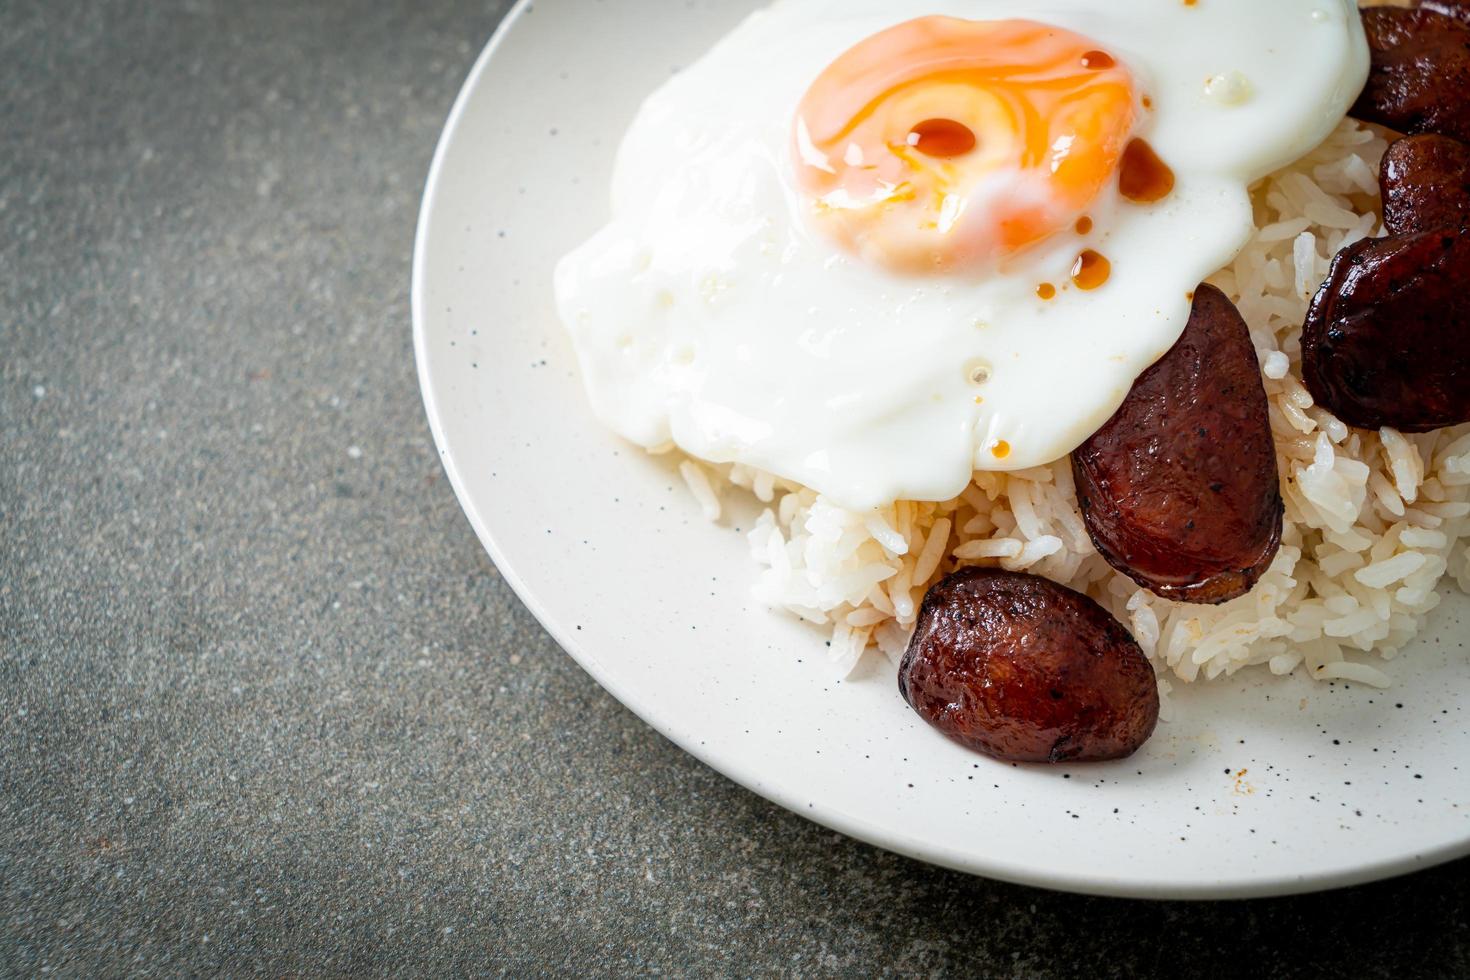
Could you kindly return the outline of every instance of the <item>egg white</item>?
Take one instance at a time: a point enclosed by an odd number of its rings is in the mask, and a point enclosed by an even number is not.
[[[1138,375],[1170,348],[1187,323],[1192,289],[1233,258],[1254,230],[1248,185],[1305,154],[1332,131],[1365,83],[1369,54],[1354,0],[1072,0],[925,0],[783,0],[755,15],[648,99],[626,135],[613,176],[611,223],[560,263],[555,281],[559,312],[572,337],[595,412],[620,435],[649,449],[674,445],[703,460],[749,464],[814,488],[842,506],[864,510],[900,499],[944,500],[959,494],[977,469],[1020,469],[1050,462],[1070,452],[1113,414]],[[1092,37],[1129,67],[1154,106],[1139,130],[1177,175],[1174,193],[1154,206],[1131,205],[1110,192],[1088,211],[1096,226],[1086,239],[1064,234],[1011,259],[991,275],[916,277],[891,273],[842,251],[812,226],[789,159],[793,111],[816,75],[853,44],[899,22],[931,13],[985,20],[1024,16]],[[1095,248],[1113,262],[1112,278],[1098,291],[1063,290],[1048,303],[1035,295],[1040,282],[1063,284],[1081,247]],[[1002,459],[992,449],[1002,440],[1011,451]]]

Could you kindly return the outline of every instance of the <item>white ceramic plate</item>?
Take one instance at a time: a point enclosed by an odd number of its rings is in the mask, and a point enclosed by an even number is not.
[[[747,595],[754,573],[741,532],[751,514],[709,526],[669,465],[619,443],[593,421],[552,306],[551,275],[555,260],[604,221],[609,170],[618,139],[643,96],[736,24],[754,4],[727,0],[541,0],[519,5],[477,63],[451,115],[428,183],[414,261],[414,319],[419,372],[431,425],[458,498],[499,569],[550,633],[613,695],[673,741],[749,789],[829,827],[898,852],[978,874],[1059,889],[1147,897],[1228,897],[1306,891],[1387,876],[1470,852],[1469,662],[1464,649],[1470,602],[1455,594],[1433,618],[1429,637],[1389,667],[1399,686],[1388,692],[1258,676],[1185,690],[1175,698],[1178,718],[1126,763],[1071,768],[1009,767],[955,748],[916,719],[898,696],[892,667],[876,665],[840,683],[825,662],[823,634],[759,608]]]

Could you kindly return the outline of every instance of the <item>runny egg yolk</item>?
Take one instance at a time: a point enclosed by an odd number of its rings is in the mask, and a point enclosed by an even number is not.
[[[956,271],[992,264],[1073,226],[1114,176],[1133,129],[1139,101],[1131,74],[1094,41],[1071,31],[1026,20],[972,21],[940,15],[908,21],[869,37],[839,57],[817,79],[802,99],[794,125],[798,183],[812,202],[815,222],[842,245],[862,257],[901,272]]]

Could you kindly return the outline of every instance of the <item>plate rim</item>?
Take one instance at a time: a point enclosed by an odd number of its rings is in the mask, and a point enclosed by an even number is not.
[[[557,623],[513,565],[473,500],[445,431],[428,344],[430,314],[426,299],[427,253],[433,215],[438,204],[441,178],[461,124],[493,59],[523,17],[544,0],[517,0],[503,17],[462,83],[439,135],[422,194],[413,245],[410,304],[416,374],[427,419],[440,460],[460,508],[504,581],[552,639],[604,690],[648,726],[706,766],[745,789],[801,817],[866,844],[934,866],[981,877],[1059,892],[1128,899],[1201,901],[1277,897],[1329,891],[1397,877],[1470,855],[1470,836],[1428,850],[1319,874],[1256,875],[1237,879],[1208,879],[1189,883],[1084,872],[1063,873],[1007,861],[1003,856],[952,853],[915,839],[906,839],[855,814],[812,800],[799,801],[762,781],[761,776],[692,737],[683,737],[660,722],[654,707],[617,679],[577,637]]]

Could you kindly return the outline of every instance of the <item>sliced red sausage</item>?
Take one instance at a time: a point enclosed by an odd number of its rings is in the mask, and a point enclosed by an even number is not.
[[[1402,138],[1391,144],[1383,159],[1380,181],[1383,198],[1384,225],[1391,234],[1397,235],[1446,229],[1462,229],[1470,219],[1470,145],[1449,137],[1429,134]]]
[[[1336,255],[1327,279],[1310,306],[1302,337],[1304,382],[1316,401],[1349,425],[1372,429],[1388,426],[1407,432],[1425,432],[1470,421],[1470,241],[1457,230],[1445,230],[1357,242]]]
[[[1218,604],[1250,592],[1279,549],[1284,513],[1265,390],[1248,328],[1231,301],[1216,288],[1203,284],[1196,292],[1188,325],[1175,347],[1140,377],[1116,415],[1074,453],[1072,458],[1080,506],[1094,544],[1109,563],[1141,585],[1168,599]]]
[[[1421,0],[1419,8],[1443,14],[1470,23],[1470,0]]]
[[[1372,59],[1368,82],[1350,114],[1366,121],[1382,124],[1403,133],[1437,133],[1470,140],[1470,52],[1470,16],[1463,1],[1441,0],[1415,8],[1375,7],[1361,11]]]
[[[1127,757],[1151,736],[1159,716],[1159,697],[1155,672],[1127,630],[1092,599],[1037,576],[970,567],[948,577],[928,590],[899,673],[899,692],[922,718],[954,741],[992,757],[1015,762],[1087,762]]]

